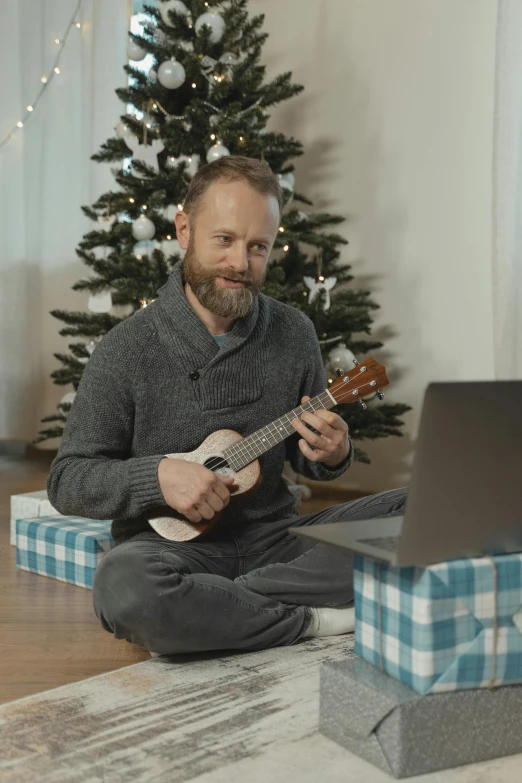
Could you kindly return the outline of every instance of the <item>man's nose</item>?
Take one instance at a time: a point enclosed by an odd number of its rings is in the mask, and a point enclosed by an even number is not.
[[[249,262],[249,250],[247,245],[242,243],[237,243],[232,250],[227,259],[230,266],[239,272],[248,270]]]

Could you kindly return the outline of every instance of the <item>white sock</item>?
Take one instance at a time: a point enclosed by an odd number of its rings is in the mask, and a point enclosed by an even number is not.
[[[311,611],[312,615],[312,619],[304,637],[318,637],[343,634],[353,632],[355,627],[355,610],[353,602],[337,606],[328,606],[308,607]]]

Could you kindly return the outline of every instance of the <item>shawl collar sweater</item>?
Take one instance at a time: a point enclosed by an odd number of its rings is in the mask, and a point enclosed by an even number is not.
[[[183,262],[176,263],[154,302],[125,319],[107,333],[94,350],[84,370],[47,483],[48,497],[60,514],[112,520],[111,533],[117,545],[139,533],[152,530],[146,518],[169,510],[158,482],[158,464],[165,454],[193,452],[215,429],[232,429],[246,436],[298,406],[303,395],[315,396],[328,387],[312,320],[298,310],[259,293],[246,316],[236,321],[221,347],[188,302],[184,291]],[[231,498],[217,525],[240,524],[293,517],[298,514],[294,499],[282,477],[285,460],[300,474],[315,480],[330,480],[343,474],[352,461],[353,445],[346,459],[335,468],[306,459],[298,447],[299,434],[295,433],[259,457],[262,482],[254,492]]]

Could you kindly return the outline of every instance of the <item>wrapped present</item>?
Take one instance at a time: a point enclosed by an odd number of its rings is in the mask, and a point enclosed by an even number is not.
[[[516,685],[490,689],[475,689],[422,696],[360,658],[324,662],[320,667],[320,706],[319,731],[333,741],[397,778],[403,778],[522,752],[522,685]]]
[[[114,540],[111,535],[111,520],[92,520],[77,516],[48,516],[16,520],[16,564],[18,568],[88,588],[92,588],[93,576],[99,562],[114,545]]]
[[[522,553],[442,562],[426,567],[395,567],[358,554],[355,558],[354,582],[356,622],[355,633],[355,653],[422,694],[522,683]]]
[[[58,516],[62,516],[51,504],[48,498],[47,491],[45,489],[36,491],[13,495],[11,497],[10,532],[10,544],[16,546],[16,519],[53,515]]]

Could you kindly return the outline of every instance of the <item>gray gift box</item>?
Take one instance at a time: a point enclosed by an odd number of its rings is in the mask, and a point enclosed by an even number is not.
[[[495,689],[474,689],[422,695],[362,659],[352,658],[322,663],[320,669],[320,710],[319,729],[322,734],[395,777],[402,778],[522,752],[522,685],[503,686]]]

